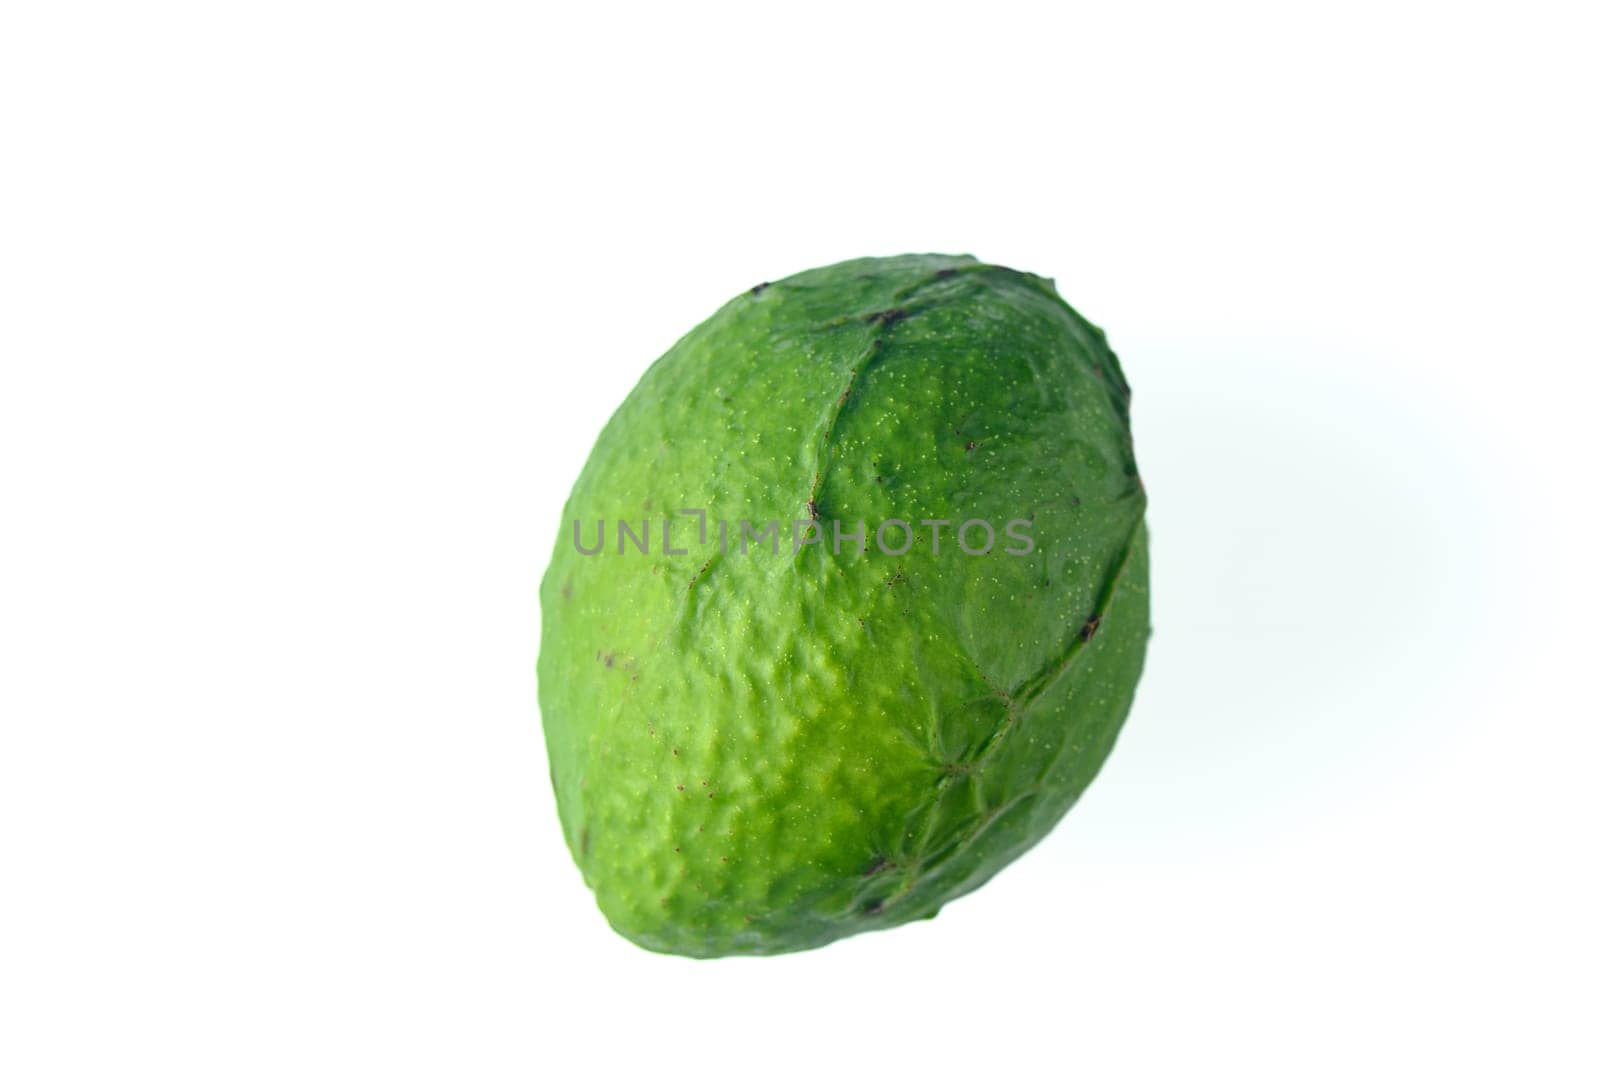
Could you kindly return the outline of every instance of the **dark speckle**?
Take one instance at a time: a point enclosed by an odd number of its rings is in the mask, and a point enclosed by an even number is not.
[[[970,452],[976,449],[978,445],[977,441],[973,440],[968,440],[965,445],[965,450]]]
[[[942,280],[957,275],[957,270],[953,268],[942,268],[935,272],[933,276],[934,280]]]
[[[872,313],[867,320],[887,327],[907,317],[906,309],[899,307],[894,307]]]
[[[688,583],[688,589],[692,592],[700,580],[708,571],[717,557],[714,555],[706,560],[706,561]]]
[[[1085,643],[1092,639],[1101,623],[1101,616],[1097,614],[1091,616],[1081,630],[1080,635]]]
[[[863,912],[869,916],[874,916],[882,912],[884,905],[884,899],[874,899],[865,904]]]
[[[572,585],[570,579],[561,586],[560,591],[561,596],[565,599],[570,599],[572,595]]]
[[[749,291],[751,295],[759,295],[769,286],[770,282],[761,282],[752,287]]]

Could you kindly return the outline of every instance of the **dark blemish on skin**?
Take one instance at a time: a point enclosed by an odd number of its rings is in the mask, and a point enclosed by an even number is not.
[[[819,510],[815,499],[812,498],[807,500],[807,506],[810,520],[814,522],[819,520]]]
[[[1080,632],[1080,636],[1085,643],[1092,639],[1101,623],[1101,617],[1097,614],[1091,616]]]
[[[895,868],[895,863],[888,857],[884,855],[879,855],[875,859],[871,866],[867,869],[863,875],[868,877],[876,875],[886,870]]]
[[[709,799],[713,799],[717,796],[715,792],[709,792],[707,796]]]
[[[673,757],[678,757],[680,753],[678,748],[673,748],[671,753]]]
[[[866,631],[866,622],[864,617],[857,617],[857,621],[862,631]]]
[[[729,858],[725,856],[720,856],[720,862],[725,864],[729,862]]]
[[[603,660],[605,668],[610,669],[614,667],[615,658],[614,654],[606,654]]]
[[[978,445],[977,441],[972,440],[968,440],[965,445],[965,450],[970,452],[976,449]]]
[[[751,295],[758,295],[764,291],[771,284],[768,282],[761,282],[752,287],[749,291]]]
[[[580,843],[580,851],[582,855],[587,856],[589,852],[590,844],[590,832],[587,826],[582,831]]]
[[[570,579],[562,585],[560,592],[561,596],[565,599],[570,599],[572,595],[572,585]]]
[[[903,569],[897,569],[886,581],[886,587],[893,587],[905,581],[906,575]]]
[[[876,899],[867,903],[864,908],[864,913],[869,916],[874,916],[882,912],[884,905],[884,900],[880,899]]]
[[[685,786],[681,784],[676,786],[676,790],[681,792],[685,790]]]
[[[889,326],[907,317],[905,308],[895,307],[873,313],[868,316],[868,321],[885,326]]]
[[[956,275],[958,271],[953,268],[943,268],[935,272],[933,276],[934,280],[942,280]]]

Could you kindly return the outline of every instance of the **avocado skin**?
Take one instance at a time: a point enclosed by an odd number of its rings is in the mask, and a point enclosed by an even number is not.
[[[688,333],[650,368],[604,428],[566,503],[554,557],[541,584],[540,706],[558,812],[569,849],[613,929],[647,949],[699,957],[796,951],[935,915],[945,903],[977,888],[1042,838],[1076,801],[1105,761],[1132,702],[1150,630],[1145,495],[1132,452],[1128,384],[1102,333],[1059,298],[1050,280],[959,256],[910,255],[843,262],[749,289]],[[935,557],[923,519],[988,520],[998,536],[992,553],[969,557],[946,525]],[[789,523],[815,518],[827,538],[865,523],[867,551],[810,546],[792,554]],[[910,523],[918,540],[903,556],[884,554],[872,532],[891,517]],[[762,543],[738,553],[739,521],[785,523],[777,555]],[[650,530],[650,553],[617,552],[617,520]],[[1009,555],[1005,524],[1031,518],[1032,553]],[[606,550],[592,557],[574,549],[574,522],[589,548],[603,519]],[[705,508],[711,521],[706,545],[683,508]],[[717,520],[730,523],[729,551],[718,549]],[[670,518],[674,552],[662,552],[661,522]]]

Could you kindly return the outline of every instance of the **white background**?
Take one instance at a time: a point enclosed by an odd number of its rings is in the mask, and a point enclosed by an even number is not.
[[[0,1053],[5,1062],[1002,1060],[1145,1061],[1594,1061],[1597,1048],[1595,556],[1597,206],[1594,35],[1577,4],[1038,6],[589,7],[458,3],[16,4],[0,13]],[[843,258],[908,251],[963,252],[1055,277],[1065,297],[1106,328],[1128,372],[1154,536],[1155,641],[1133,716],[1101,780],[1046,843],[934,921],[785,958],[695,962],[643,953],[607,930],[561,845],[534,705],[537,591],[566,493],[603,421],[650,361],[719,303],[754,283]]]

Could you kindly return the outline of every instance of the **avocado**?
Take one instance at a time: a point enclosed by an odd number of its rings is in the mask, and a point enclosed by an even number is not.
[[[602,431],[567,501],[553,558],[541,584],[540,707],[560,821],[570,851],[612,928],[647,949],[699,957],[790,952],[927,917],[981,884],[1040,840],[1076,801],[1105,761],[1132,702],[1150,631],[1145,493],[1132,452],[1127,381],[1102,332],[1064,303],[1048,279],[959,256],[907,255],[851,260],[749,288],[693,329],[651,366]]]

